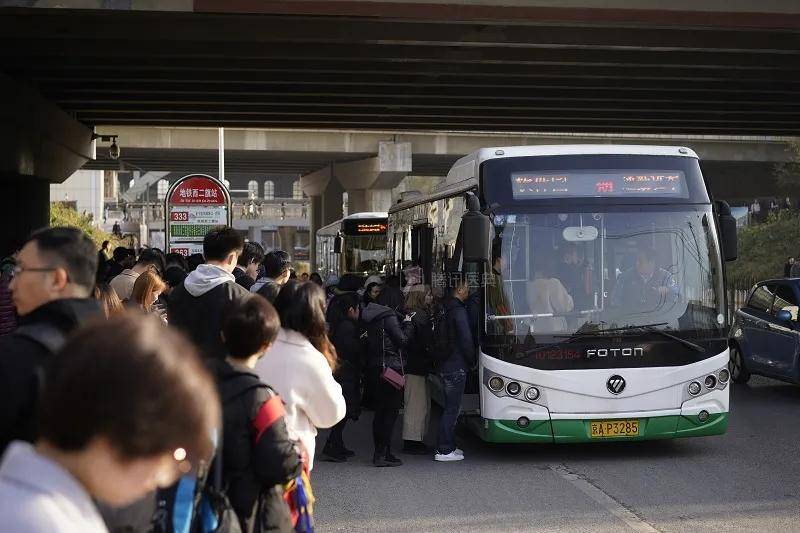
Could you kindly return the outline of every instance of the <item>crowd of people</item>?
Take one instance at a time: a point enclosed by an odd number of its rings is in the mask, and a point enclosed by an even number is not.
[[[403,464],[391,449],[401,406],[403,453],[431,454],[436,461],[460,461],[464,456],[455,444],[454,431],[468,370],[474,365],[476,350],[468,309],[470,292],[465,280],[456,277],[441,301],[435,302],[429,287],[418,282],[401,289],[399,278],[344,276],[325,287],[319,274],[295,275],[289,255],[279,250],[267,252],[227,226],[214,229],[204,237],[202,257],[166,254],[156,249],[96,248],[90,239],[78,229],[57,227],[38,231],[0,270],[0,433],[0,515],[13,531],[178,531],[178,502],[189,498],[191,512],[183,518],[196,529],[203,520],[199,493],[222,508],[229,507],[242,531],[297,531],[310,530],[311,484],[318,428],[331,428],[319,458],[342,463],[356,454],[345,446],[346,421],[359,419],[363,408],[372,409],[373,464],[382,468]],[[425,444],[431,410],[427,376],[438,372],[446,397],[435,450]]]

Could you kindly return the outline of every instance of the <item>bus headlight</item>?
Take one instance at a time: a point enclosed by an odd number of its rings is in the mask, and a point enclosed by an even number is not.
[[[701,392],[701,384],[695,381],[689,384],[688,388],[688,392],[693,396],[695,396]]]
[[[506,391],[509,395],[513,396],[517,396],[520,392],[521,391],[521,387],[519,383],[515,382],[510,382],[506,387]]]
[[[488,380],[488,385],[491,390],[495,392],[499,392],[503,389],[505,384],[502,378],[498,377],[499,376],[495,376]]]
[[[716,387],[717,383],[717,378],[713,375],[707,375],[704,381],[705,385],[708,389],[712,389]]]
[[[730,373],[727,369],[723,369],[718,372],[718,378],[721,383],[727,383],[730,378]]]
[[[526,390],[525,394],[525,398],[529,401],[534,402],[539,398],[540,394],[539,390],[535,387],[530,387]]]

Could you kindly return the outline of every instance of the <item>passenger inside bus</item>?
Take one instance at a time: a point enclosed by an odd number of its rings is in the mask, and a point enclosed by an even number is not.
[[[559,315],[572,311],[574,304],[573,300],[561,280],[555,276],[555,266],[551,255],[542,255],[535,261],[534,270],[534,279],[527,284],[527,297],[530,313],[534,315],[531,320],[531,333],[558,333],[567,331],[567,321],[565,317]]]

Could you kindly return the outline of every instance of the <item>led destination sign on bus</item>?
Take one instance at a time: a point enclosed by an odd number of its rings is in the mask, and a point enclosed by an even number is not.
[[[607,171],[528,172],[515,173],[511,175],[513,198],[517,200],[545,198],[574,197],[615,197],[650,196],[685,197],[687,192],[684,172],[675,170],[665,171],[641,170],[613,170]]]
[[[388,226],[387,222],[383,221],[361,220],[343,220],[343,233],[346,235],[356,236],[361,235],[386,234]]]

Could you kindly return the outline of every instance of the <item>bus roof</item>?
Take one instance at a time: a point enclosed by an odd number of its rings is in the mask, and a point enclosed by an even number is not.
[[[345,220],[374,219],[388,219],[388,212],[361,212],[349,215],[345,217],[320,228],[317,232],[317,234],[324,235],[335,235],[340,230],[342,221]]]
[[[678,146],[628,145],[600,144],[570,144],[568,145],[537,145],[527,146],[493,147],[479,149],[457,160],[447,175],[446,184],[452,184],[472,179],[477,177],[480,164],[486,160],[513,157],[573,155],[643,155],[688,157],[698,159],[697,154],[689,148]]]

